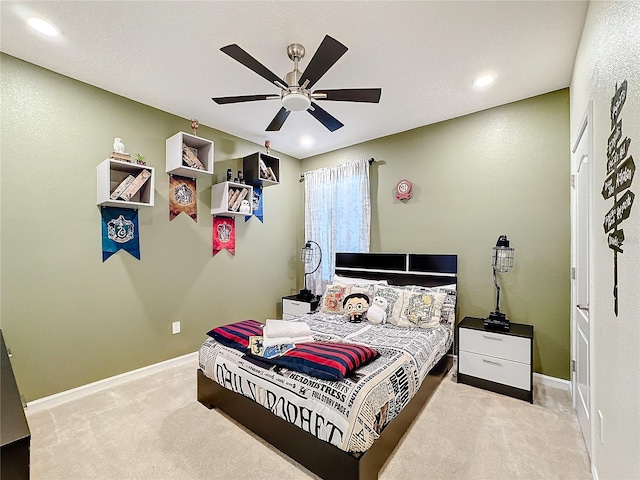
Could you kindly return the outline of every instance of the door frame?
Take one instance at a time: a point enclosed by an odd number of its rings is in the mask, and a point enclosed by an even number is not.
[[[593,100],[589,100],[578,131],[571,145],[571,278],[571,307],[570,311],[571,365],[570,371],[572,404],[575,411],[578,399],[574,393],[577,386],[577,370],[574,365],[577,360],[577,350],[578,332],[576,326],[576,307],[577,303],[576,278],[577,252],[576,234],[577,230],[577,177],[579,162],[576,162],[575,154],[582,139],[583,135],[587,135],[587,156],[590,163],[588,183],[589,195],[588,205],[590,226],[588,230],[588,249],[587,256],[591,274],[593,263],[593,202],[594,198],[593,179],[593,166],[594,162],[593,153],[593,138],[594,134],[593,121]],[[594,443],[594,405],[592,393],[594,389],[593,360],[593,325],[594,321],[593,308],[593,276],[592,273],[589,277],[589,353],[588,357],[589,366],[588,370],[589,380],[589,433],[582,432],[584,439],[588,438],[587,450],[593,463],[592,455]]]

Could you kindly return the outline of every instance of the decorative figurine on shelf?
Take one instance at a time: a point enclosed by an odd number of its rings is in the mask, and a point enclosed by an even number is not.
[[[228,168],[226,172],[226,180],[230,182],[233,178],[233,172],[231,168]]]
[[[136,164],[145,165],[146,165],[145,157],[142,155],[138,153],[136,153],[135,156]]]
[[[270,152],[270,148],[271,144],[270,140],[265,140],[264,145],[266,149],[266,153],[269,154]]]
[[[193,132],[194,135],[197,135],[197,130],[199,127],[199,121],[196,119],[191,119],[191,128]]]
[[[244,176],[243,175],[243,171],[239,170],[238,173],[238,179],[239,183],[244,184],[245,184]]]
[[[125,146],[121,139],[121,138],[116,137],[114,140],[113,147],[113,151],[119,153],[125,153]]]
[[[251,214],[251,208],[248,200],[244,199],[246,200],[242,200],[241,204],[239,208],[239,213],[246,214]]]

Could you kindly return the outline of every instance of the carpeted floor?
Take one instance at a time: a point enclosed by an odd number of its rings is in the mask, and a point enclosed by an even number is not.
[[[196,359],[148,376],[41,411],[26,413],[32,434],[31,451],[31,480],[158,480],[245,479],[276,480],[317,479],[313,475],[246,430],[215,410],[208,410],[196,401]],[[589,460],[568,393],[562,390],[537,386],[535,405],[454,382],[455,378],[449,374],[414,423],[381,471],[379,480],[474,479],[590,479]]]

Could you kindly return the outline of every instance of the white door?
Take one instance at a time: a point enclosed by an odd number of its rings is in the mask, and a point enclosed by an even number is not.
[[[572,297],[573,301],[572,314],[572,358],[575,368],[572,374],[572,386],[573,402],[589,455],[591,456],[591,403],[590,386],[591,382],[590,361],[590,270],[590,230],[592,177],[591,140],[592,131],[590,107],[585,116],[573,149],[572,165],[573,183],[573,200],[572,204],[573,214],[572,230],[573,268]]]

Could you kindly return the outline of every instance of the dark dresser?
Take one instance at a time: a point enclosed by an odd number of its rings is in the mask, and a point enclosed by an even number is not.
[[[30,432],[8,354],[3,335],[0,329],[1,354],[0,359],[0,381],[1,385],[0,392],[0,426],[1,460],[0,469],[2,480],[20,480],[29,478],[30,448]]]

